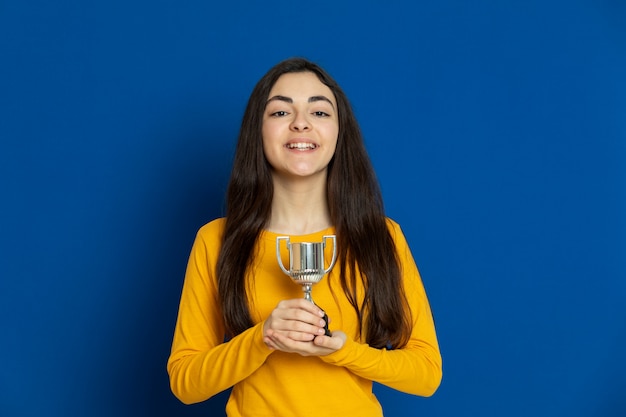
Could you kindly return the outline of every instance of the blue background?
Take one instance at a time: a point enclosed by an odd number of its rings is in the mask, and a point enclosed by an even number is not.
[[[223,415],[224,394],[195,406],[183,406],[171,395],[165,370],[188,252],[198,227],[222,214],[223,198],[239,124],[248,95],[258,79],[275,63],[290,56],[305,56],[321,64],[342,84],[353,104],[384,192],[388,215],[402,223],[431,299],[444,359],[444,380],[435,397],[423,399],[376,387],[387,416],[626,416],[626,220],[626,4],[622,1],[433,1],[239,2],[115,0],[0,1],[0,6],[0,356],[0,414],[4,416],[184,416]]]

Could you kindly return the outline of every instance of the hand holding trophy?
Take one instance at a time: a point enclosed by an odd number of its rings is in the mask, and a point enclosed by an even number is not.
[[[301,285],[304,292],[304,298],[310,302],[314,303],[311,296],[312,286],[321,281],[324,275],[330,271],[334,265],[336,260],[336,235],[324,235],[322,242],[305,242],[291,243],[288,236],[277,237],[276,242],[276,252],[278,263],[282,271],[291,278],[293,282]],[[333,243],[333,254],[328,268],[325,268],[324,255],[324,251],[327,239],[331,239]],[[286,245],[289,252],[289,269],[287,270],[283,264],[280,252],[280,241],[286,240]],[[328,316],[324,316],[326,335],[331,336],[328,326]]]

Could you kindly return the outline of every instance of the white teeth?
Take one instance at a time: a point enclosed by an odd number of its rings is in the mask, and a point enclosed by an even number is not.
[[[304,150],[311,149],[315,149],[316,145],[312,143],[291,143],[287,145],[287,148],[292,149]]]

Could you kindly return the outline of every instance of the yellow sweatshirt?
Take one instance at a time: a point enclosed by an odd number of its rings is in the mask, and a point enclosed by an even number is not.
[[[429,304],[417,269],[404,236],[398,224],[388,219],[389,228],[397,246],[405,289],[412,312],[413,329],[409,343],[402,349],[391,350],[371,348],[358,337],[358,323],[356,314],[340,287],[337,267],[313,287],[312,298],[330,317],[330,330],[343,330],[349,338],[343,348],[324,357],[310,357],[270,350],[263,342],[263,321],[281,300],[303,297],[302,289],[280,270],[276,256],[276,234],[265,231],[260,235],[255,266],[247,278],[251,286],[251,313],[255,326],[224,343],[224,326],[219,307],[215,270],[225,219],[217,219],[202,227],[199,231],[191,251],[181,297],[171,354],[167,365],[172,392],[185,404],[200,402],[233,386],[226,408],[227,416],[316,416],[361,417],[382,416],[381,406],[372,392],[372,380],[403,392],[424,396],[433,395],[441,380],[442,363]],[[323,235],[334,234],[334,228],[307,235],[290,237],[291,241],[321,242]],[[327,264],[332,257],[332,243],[327,241],[325,256]],[[288,253],[283,241],[282,248],[283,263],[288,267]]]

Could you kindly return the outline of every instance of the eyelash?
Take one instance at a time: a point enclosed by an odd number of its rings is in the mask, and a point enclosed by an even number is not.
[[[271,116],[278,117],[283,117],[290,113],[287,112],[285,111],[278,111],[271,113]],[[312,114],[318,117],[329,117],[329,114],[325,112],[321,111],[314,111],[316,112],[312,112]]]

